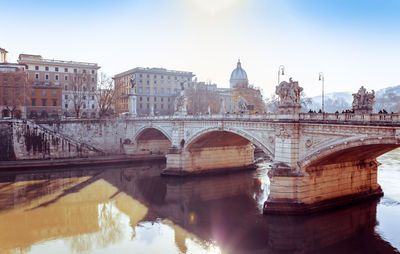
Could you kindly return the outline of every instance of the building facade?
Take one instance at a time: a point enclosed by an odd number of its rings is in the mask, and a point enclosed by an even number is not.
[[[129,111],[128,104],[128,97],[131,84],[130,80],[135,78],[136,86],[136,110],[138,115],[166,115],[173,114],[174,110],[174,100],[181,90],[181,83],[184,83],[186,87],[192,83],[193,74],[192,72],[168,70],[163,68],[142,68],[138,67],[113,76],[117,96],[115,108],[116,113],[119,115]]]
[[[12,63],[7,63],[7,51],[1,48],[0,49],[0,118],[20,118],[26,116],[26,105],[29,103],[26,94],[30,91],[29,86],[26,69],[26,66],[22,64]]]
[[[96,94],[97,84],[97,71],[100,67],[96,63],[92,63],[46,59],[39,55],[21,54],[20,53],[18,63],[26,65],[29,80],[32,82],[32,90],[30,94],[30,105],[27,106],[27,118],[43,118],[52,117],[57,118],[61,116],[95,117],[97,110]]]

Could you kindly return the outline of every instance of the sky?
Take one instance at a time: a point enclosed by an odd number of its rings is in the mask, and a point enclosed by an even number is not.
[[[343,91],[356,92],[362,84],[370,91],[400,84],[400,0],[201,0],[70,0],[66,1],[44,0],[22,0],[16,1],[0,0],[0,47],[9,51],[8,61],[15,62],[20,53],[39,54],[45,58],[99,63],[101,70],[112,76],[135,67],[156,67],[193,72],[199,81],[214,82],[220,87],[229,87],[229,79],[239,57],[251,83],[262,89],[264,96],[268,97],[274,93],[277,84],[279,66],[284,64],[285,74],[280,80],[288,80],[291,76],[303,87],[307,96],[321,95],[321,83],[318,79],[318,73],[323,72],[325,80],[325,93]]]

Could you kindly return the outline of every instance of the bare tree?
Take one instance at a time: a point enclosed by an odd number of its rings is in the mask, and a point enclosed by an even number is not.
[[[21,115],[16,115],[17,112],[21,113],[22,107],[26,107],[27,103],[28,105],[30,96],[27,96],[31,93],[32,87],[32,82],[28,79],[28,75],[24,72],[20,71],[12,72],[7,73],[7,77],[5,77],[7,80],[8,86],[3,88],[3,104],[8,111],[9,111],[12,118],[17,117],[21,117]]]
[[[72,104],[72,108],[71,110],[74,115],[78,118],[80,117],[83,110],[87,107],[88,103],[88,92],[91,90],[87,86],[89,79],[89,75],[85,73],[75,73],[72,78],[71,84],[72,86],[69,93],[67,101],[71,104]]]
[[[96,94],[98,107],[98,113],[100,118],[114,114],[113,113],[113,108],[115,104],[116,96],[116,91],[114,85],[114,80],[104,73],[101,73],[99,78],[98,83]]]
[[[221,100],[220,102],[220,96],[217,91],[212,90],[208,88],[206,84],[196,84],[187,88],[188,100],[188,112],[192,114],[204,113],[208,112],[208,108],[209,106],[212,113],[218,113],[220,109]]]

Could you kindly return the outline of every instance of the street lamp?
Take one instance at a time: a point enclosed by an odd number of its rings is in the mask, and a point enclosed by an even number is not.
[[[322,81],[322,113],[324,113],[324,76],[323,72],[320,72],[319,75],[319,79],[317,80]]]
[[[280,75],[284,75],[284,73],[285,67],[282,65],[280,65],[278,71],[278,87],[280,83]]]

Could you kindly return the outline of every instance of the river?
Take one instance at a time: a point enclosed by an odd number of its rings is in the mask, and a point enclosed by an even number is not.
[[[268,195],[269,183],[267,173],[268,163],[260,164],[257,170],[228,174],[179,178],[159,176],[164,163],[144,163],[131,166],[110,166],[44,170],[33,169],[29,172],[5,173],[0,174],[0,253],[225,253],[397,253],[400,247],[400,150],[395,150],[380,157],[378,180],[385,194],[381,199],[364,202],[358,204],[307,216],[262,215],[262,206]]]

